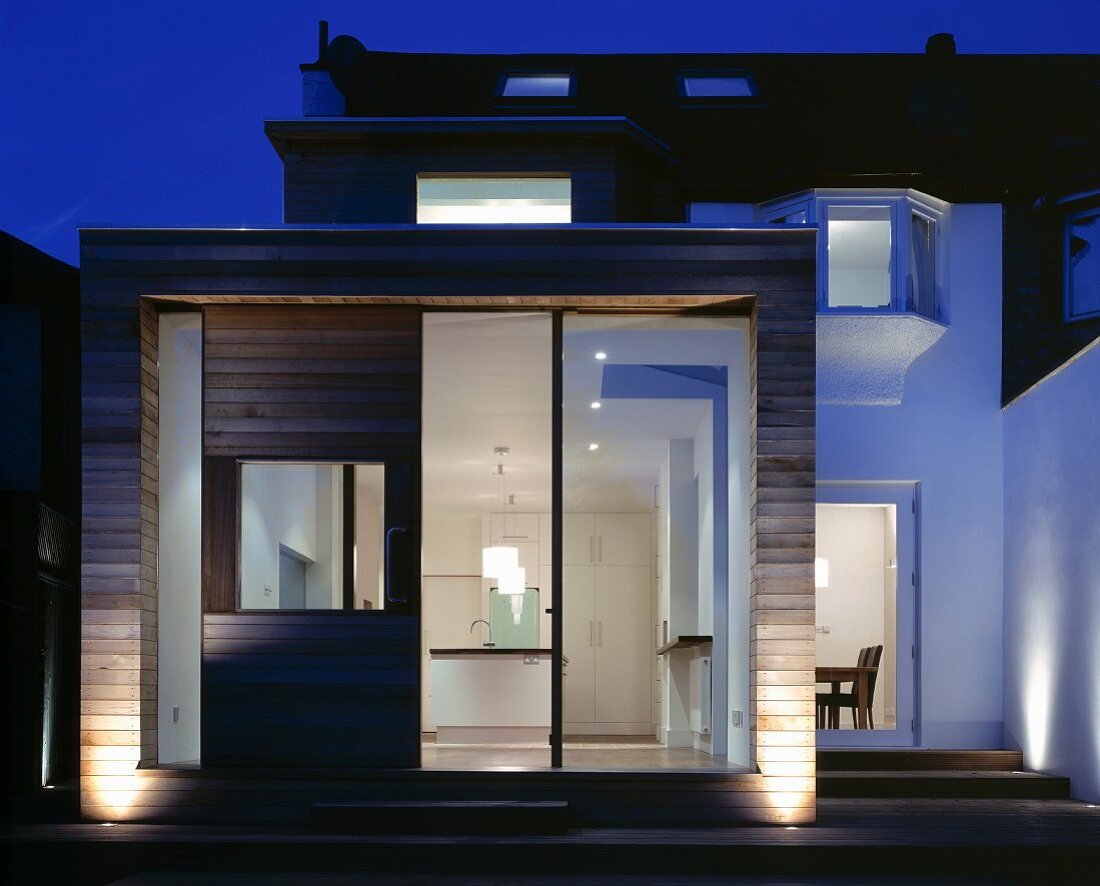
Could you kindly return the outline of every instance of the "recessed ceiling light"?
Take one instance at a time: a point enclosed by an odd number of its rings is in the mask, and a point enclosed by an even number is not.
[[[595,451],[599,449],[599,444],[595,442],[591,442],[588,447],[589,451]]]
[[[595,410],[600,409],[601,407],[601,402],[599,401],[593,401],[591,404],[591,408]]]
[[[600,351],[595,353],[595,359],[600,360],[605,360],[607,356],[606,352]]]
[[[104,822],[99,826],[104,827],[112,827],[116,826],[114,822]]]

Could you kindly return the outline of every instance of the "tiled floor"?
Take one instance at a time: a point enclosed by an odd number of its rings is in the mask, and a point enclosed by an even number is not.
[[[731,769],[725,761],[692,749],[668,749],[648,736],[567,736],[563,750],[563,763],[566,768],[627,770],[638,769]],[[549,746],[529,743],[497,744],[435,744],[434,735],[424,735],[422,746],[422,768],[456,770],[493,770],[523,768],[545,768],[550,766],[550,751]]]

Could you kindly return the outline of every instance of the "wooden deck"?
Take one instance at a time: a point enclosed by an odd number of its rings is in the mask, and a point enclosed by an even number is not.
[[[297,827],[231,828],[121,824],[111,828],[88,824],[13,828],[0,833],[0,851],[10,881],[49,882],[79,870],[81,882],[96,882],[153,871],[192,877],[199,872],[246,872],[253,878],[269,872],[306,877],[321,872],[359,872],[431,875],[491,874],[495,877],[525,875],[614,875],[653,878],[713,876],[786,878],[862,878],[860,882],[927,882],[933,877],[965,883],[976,876],[984,882],[1089,882],[1100,859],[1100,809],[1072,800],[819,800],[817,825],[797,828],[752,827],[692,829],[582,829],[563,836],[314,836]]]

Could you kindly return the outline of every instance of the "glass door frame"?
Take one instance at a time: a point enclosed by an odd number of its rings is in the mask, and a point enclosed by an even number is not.
[[[920,568],[920,482],[817,481],[816,504],[855,505],[894,505],[896,509],[897,598],[895,623],[896,729],[852,730],[817,729],[817,747],[833,748],[884,747],[911,747],[920,745],[920,651],[919,634],[921,585]],[[910,648],[910,656],[903,655],[905,648]],[[903,607],[903,594],[909,598]]]

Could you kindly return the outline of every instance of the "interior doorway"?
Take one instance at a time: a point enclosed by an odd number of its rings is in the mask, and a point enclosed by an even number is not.
[[[822,486],[817,490],[815,579],[816,591],[815,657],[818,682],[816,704],[819,746],[913,746],[917,730],[916,683],[918,591],[917,544],[918,489],[914,484],[875,485]]]

